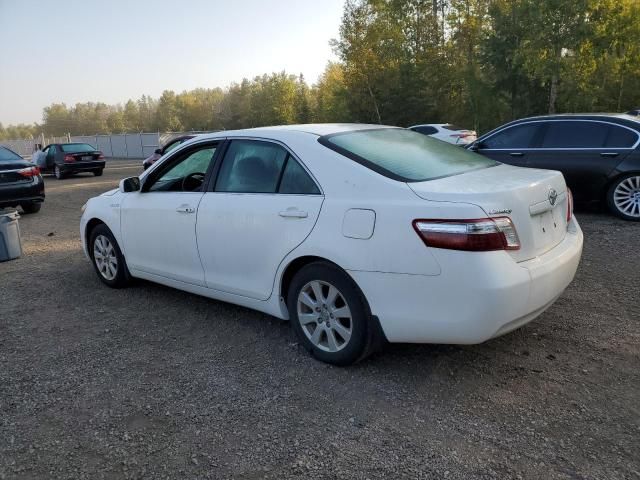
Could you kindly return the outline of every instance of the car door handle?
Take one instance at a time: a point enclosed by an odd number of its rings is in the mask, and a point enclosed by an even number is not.
[[[195,208],[192,207],[188,205],[182,205],[176,208],[176,212],[180,213],[184,213],[189,214],[195,213]]]
[[[520,152],[510,152],[510,154],[509,155],[513,157],[520,157],[524,156],[524,153]]]
[[[306,218],[308,217],[308,213],[306,211],[302,211],[294,207],[290,208],[287,209],[287,210],[279,212],[279,216],[286,218]]]
[[[600,155],[603,157],[616,157],[620,154],[617,152],[602,152]]]

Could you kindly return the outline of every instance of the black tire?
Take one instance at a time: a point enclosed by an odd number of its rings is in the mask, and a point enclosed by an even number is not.
[[[94,175],[94,176],[98,177],[103,175],[103,169],[98,169],[93,171]]]
[[[611,185],[607,193],[607,204],[611,212],[615,215],[623,219],[630,221],[640,221],[640,172],[636,172],[618,177]],[[627,194],[629,199],[624,199]]]
[[[105,224],[100,224],[91,231],[88,247],[89,253],[95,270],[101,281],[110,287],[115,288],[122,288],[127,286],[130,282],[130,277],[124,257],[115,238],[109,228]],[[105,274],[101,269],[96,260],[95,254],[96,242],[101,237],[106,237],[112,246],[114,251],[117,264],[113,278],[109,278],[109,274]]]
[[[54,165],[54,170],[53,172],[56,179],[61,180],[65,178],[65,174],[63,173],[58,165]]]
[[[39,212],[41,208],[41,203],[39,202],[28,202],[30,203],[25,203],[20,205],[22,209],[24,214],[31,214]]]
[[[287,303],[292,327],[301,343],[316,359],[328,363],[341,366],[350,365],[367,357],[373,350],[375,330],[366,300],[353,280],[346,273],[336,266],[325,262],[314,262],[304,267],[294,275],[288,290]],[[351,314],[351,318],[348,324],[352,330],[349,340],[343,343],[338,351],[327,351],[312,342],[303,329],[313,337],[317,328],[329,329],[329,322],[337,320],[333,317],[326,319],[327,311],[324,311],[326,323],[310,322],[305,327],[301,324],[298,313],[298,298],[302,290],[308,287],[316,281],[322,283],[328,292],[329,285],[336,288],[346,304]],[[320,338],[326,338],[328,344],[328,333],[320,333]],[[309,332],[309,328],[314,328],[313,333]],[[335,336],[332,332],[333,338],[343,339]]]

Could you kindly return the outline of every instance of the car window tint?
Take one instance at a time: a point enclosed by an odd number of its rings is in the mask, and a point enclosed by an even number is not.
[[[638,140],[638,134],[628,129],[621,127],[610,125],[609,129],[609,133],[604,147],[617,148],[629,148],[633,147]]]
[[[56,151],[56,146],[52,145],[53,146],[50,146],[48,151],[48,155],[52,156],[55,155]]]
[[[598,122],[572,121],[553,121],[548,123],[548,127],[542,144],[542,148],[599,148],[603,147],[608,133],[608,125]]]
[[[218,177],[215,190],[221,192],[252,193],[275,193],[283,166],[285,160],[288,154],[284,148],[269,142],[246,140],[235,140],[231,142],[223,162]]]
[[[73,144],[64,144],[60,147],[62,151],[68,153],[73,153],[92,152],[96,150],[92,145],[84,143],[77,143]]]
[[[460,174],[471,170],[491,167],[497,165],[495,161],[433,138],[410,130],[397,128],[381,128],[347,132],[325,136],[318,139],[321,144],[381,174],[399,181],[423,181]]]
[[[431,135],[437,133],[437,129],[433,127],[429,126],[418,126],[420,127],[416,127],[412,128],[412,130],[425,135]]]
[[[482,149],[507,149],[530,148],[540,125],[539,123],[527,123],[510,127],[488,138],[482,142]]]
[[[315,183],[300,164],[289,155],[287,161],[278,192],[284,194],[318,194],[320,193]]]
[[[0,146],[0,161],[4,161],[23,160],[21,159],[23,158],[16,154],[12,151],[4,147]]]
[[[209,145],[207,146],[187,153],[186,156],[170,167],[156,179],[149,189],[149,191],[200,191],[205,176],[214,155],[216,147]],[[194,174],[202,174],[194,177],[193,181],[183,182],[185,178]],[[186,185],[183,187],[183,183],[189,183]]]

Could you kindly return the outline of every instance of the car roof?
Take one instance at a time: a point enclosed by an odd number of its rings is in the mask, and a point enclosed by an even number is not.
[[[238,135],[239,136],[258,136],[262,135],[271,136],[278,133],[297,132],[307,133],[317,136],[323,136],[352,131],[356,131],[386,128],[401,128],[397,127],[376,124],[338,123],[328,124],[309,124],[287,125],[273,126],[215,132],[210,134],[202,134],[197,136],[197,139],[226,137]]]
[[[623,113],[564,113],[562,114],[555,114],[536,116],[519,119],[508,123],[536,120],[572,119],[615,119],[631,121],[638,123],[640,122],[637,117]]]

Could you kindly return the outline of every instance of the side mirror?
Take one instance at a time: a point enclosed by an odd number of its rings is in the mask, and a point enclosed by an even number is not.
[[[473,143],[466,148],[470,151],[477,152],[481,147],[482,149],[482,143],[475,143],[475,142]]]
[[[141,187],[140,179],[137,177],[129,177],[121,180],[119,184],[119,188],[120,192],[125,193],[139,191]]]

